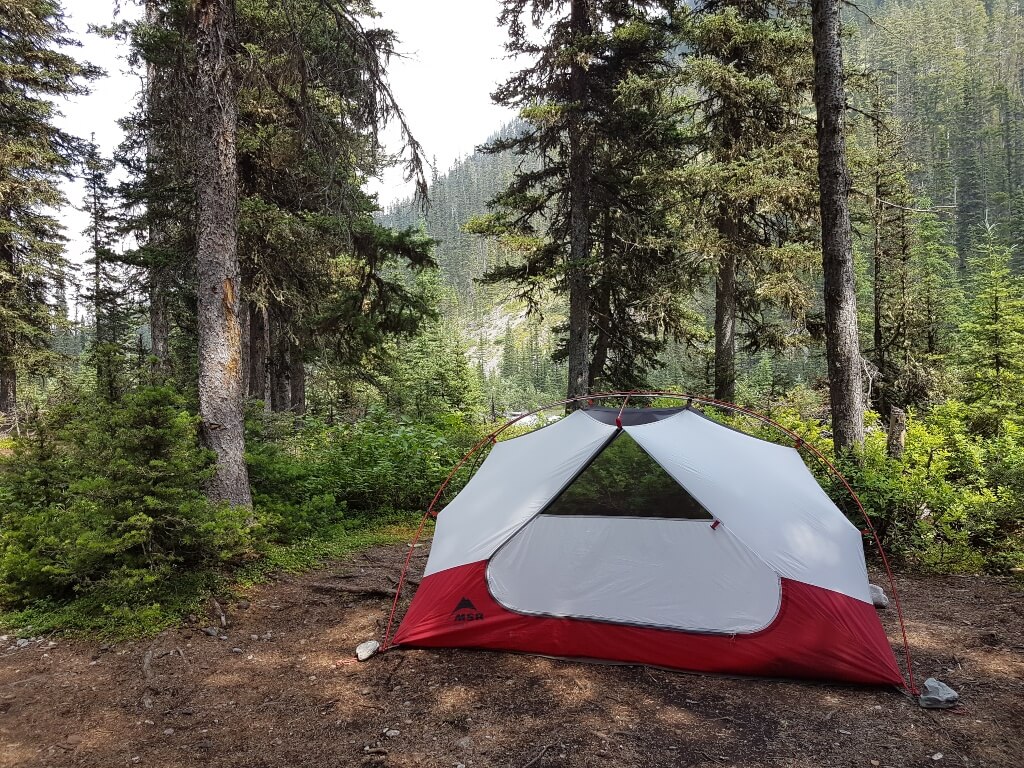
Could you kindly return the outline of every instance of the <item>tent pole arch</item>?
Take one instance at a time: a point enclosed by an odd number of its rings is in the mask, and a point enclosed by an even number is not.
[[[666,391],[610,391],[590,394],[549,403],[511,419],[476,443],[453,468],[439,487],[422,517],[407,552],[388,618],[382,649],[387,650],[392,647],[393,627],[402,591],[406,582],[414,546],[420,539],[428,519],[437,515],[437,506],[444,492],[459,471],[488,445],[495,443],[500,435],[524,419],[544,411],[575,403],[611,399],[622,400],[616,420],[616,427],[621,429],[621,418],[630,398],[656,399],[663,398],[686,401],[686,408],[695,403],[711,406],[726,411],[745,415],[779,431],[791,439],[796,450],[805,449],[846,489],[860,513],[875,545],[885,570],[900,626],[907,670],[906,689],[914,696],[920,694],[915,682],[910,648],[906,630],[903,611],[894,576],[874,525],[858,496],[849,482],[832,462],[813,445],[794,432],[766,416],[748,408],[710,397]]]

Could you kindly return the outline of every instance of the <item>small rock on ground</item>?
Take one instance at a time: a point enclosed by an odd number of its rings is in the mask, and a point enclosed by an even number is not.
[[[889,599],[882,588],[873,584],[869,584],[870,592],[873,605],[878,608],[888,608],[890,603]]]
[[[959,699],[959,694],[944,683],[934,678],[929,678],[924,682],[923,691],[919,698],[919,705],[925,708],[947,708],[955,706]]]
[[[375,640],[370,640],[362,643],[355,648],[356,658],[360,661],[365,661],[377,653],[380,647],[380,643]]]

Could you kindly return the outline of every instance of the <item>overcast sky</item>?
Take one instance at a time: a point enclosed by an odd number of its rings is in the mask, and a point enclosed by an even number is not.
[[[496,26],[499,0],[376,0],[382,17],[366,23],[396,30],[403,56],[390,62],[389,74],[393,90],[417,139],[421,142],[429,159],[435,158],[442,174],[457,159],[468,154],[492,132],[514,116],[508,110],[492,105],[489,93],[515,69],[515,64],[504,58],[505,30]],[[109,156],[123,137],[116,121],[129,111],[142,85],[138,75],[129,71],[122,49],[116,42],[86,33],[89,25],[109,24],[114,14],[114,0],[65,0],[68,23],[74,35],[84,44],[74,54],[105,69],[108,76],[94,83],[90,95],[61,103],[61,126],[78,136],[87,137],[94,132],[102,153]],[[67,254],[75,261],[82,261],[86,246],[80,235],[87,222],[83,212],[66,210],[61,215],[70,241]],[[384,204],[412,193],[397,168],[369,186]],[[72,205],[79,206],[84,194],[80,183],[65,185],[65,193]],[[141,12],[133,2],[122,2],[121,17],[135,18]],[[392,129],[385,134],[385,141],[396,149],[397,132]]]

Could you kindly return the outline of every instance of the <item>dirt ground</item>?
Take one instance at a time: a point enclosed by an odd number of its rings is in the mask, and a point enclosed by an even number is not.
[[[925,711],[895,690],[692,675],[638,667],[588,664],[501,653],[462,651],[394,651],[361,664],[345,663],[357,643],[382,634],[392,581],[404,547],[367,550],[325,570],[256,588],[242,601],[224,605],[229,626],[215,637],[202,632],[216,620],[207,616],[147,641],[106,646],[98,642],[34,639],[21,649],[7,649],[14,637],[0,645],[0,766],[159,766],[248,767],[419,766],[539,768],[597,766],[989,766],[1024,767],[1024,602],[1020,588],[995,578],[903,576],[898,580],[909,612],[908,628],[918,677],[939,676],[961,693],[963,706],[946,712]],[[896,638],[894,611],[881,611],[891,638]]]

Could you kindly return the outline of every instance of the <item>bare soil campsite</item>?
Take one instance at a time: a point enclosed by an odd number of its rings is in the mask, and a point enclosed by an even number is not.
[[[1016,768],[1024,764],[1024,602],[1019,582],[991,577],[901,575],[897,582],[907,606],[907,625],[918,680],[937,675],[961,693],[961,706],[947,711],[927,711],[896,690],[801,682],[702,676],[644,667],[603,665],[493,652],[396,650],[357,664],[351,658],[356,643],[381,635],[404,546],[373,548],[301,577],[282,577],[224,605],[228,627],[212,635],[203,632],[221,622],[209,615],[148,640],[116,644],[37,637],[21,648],[10,638],[0,653],[0,767],[127,766],[267,768],[289,766],[573,767],[594,766],[984,766]],[[894,610],[879,612],[891,639],[898,639]],[[414,566],[422,569],[427,547],[415,550]]]

